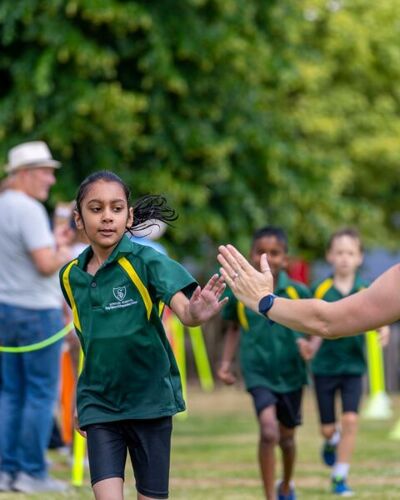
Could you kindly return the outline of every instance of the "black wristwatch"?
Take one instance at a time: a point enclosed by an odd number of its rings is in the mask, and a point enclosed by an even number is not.
[[[259,302],[258,309],[259,313],[265,316],[267,316],[268,311],[270,310],[273,305],[276,295],[275,295],[271,293],[263,297]]]

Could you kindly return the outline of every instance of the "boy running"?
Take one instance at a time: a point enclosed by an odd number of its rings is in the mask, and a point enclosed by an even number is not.
[[[264,317],[247,308],[230,293],[230,299],[223,311],[223,316],[229,323],[224,346],[222,360],[218,375],[221,380],[228,384],[234,383],[235,377],[231,369],[237,346],[240,341],[240,364],[246,387],[252,397],[258,419],[260,431],[259,446],[259,462],[266,498],[270,500],[295,500],[296,496],[292,481],[295,459],[295,427],[301,424],[301,411],[302,389],[306,382],[306,373],[305,364],[301,357],[297,343],[300,337],[295,331],[272,322],[266,322]],[[309,297],[309,292],[305,286],[289,279],[284,270],[287,263],[287,238],[282,229],[274,227],[265,227],[254,233],[250,257],[254,266],[259,269],[261,254],[267,254],[276,285],[274,293],[279,296],[293,299]],[[278,443],[282,451],[283,479],[275,487],[275,447]]]
[[[314,376],[316,394],[321,424],[321,433],[325,440],[322,450],[322,458],[325,464],[332,467],[332,492],[342,496],[352,496],[353,492],[347,484],[347,480],[358,427],[358,413],[362,392],[362,379],[367,367],[364,354],[364,335],[355,336],[342,338],[332,341],[314,337],[313,346],[317,351],[311,363],[311,369]],[[313,288],[314,297],[330,302],[337,301],[368,286],[367,282],[361,279],[358,273],[358,269],[362,263],[363,257],[362,244],[358,232],[351,229],[343,229],[333,234],[330,239],[326,257],[334,272],[330,277],[319,282]],[[342,403],[341,431],[339,432],[335,414],[335,395],[339,390]],[[388,327],[380,330],[386,337]]]

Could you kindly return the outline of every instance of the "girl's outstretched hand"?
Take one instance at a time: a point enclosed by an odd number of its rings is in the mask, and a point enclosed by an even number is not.
[[[214,274],[202,290],[199,285],[191,296],[188,307],[188,311],[192,324],[199,324],[205,322],[217,314],[228,301],[227,297],[222,300],[220,300],[226,286],[223,277],[216,274]]]
[[[257,271],[233,245],[219,246],[218,260],[222,267],[221,273],[225,281],[232,290],[238,300],[257,313],[260,299],[269,294],[273,293],[273,277],[269,267],[266,254],[261,255],[260,267],[261,272]]]

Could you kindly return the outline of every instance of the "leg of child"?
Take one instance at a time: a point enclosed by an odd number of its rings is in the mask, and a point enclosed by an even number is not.
[[[341,439],[338,446],[338,454],[337,459],[338,463],[349,464],[354,450],[356,438],[358,427],[358,414],[354,412],[346,412],[342,414],[341,423]]]
[[[336,461],[336,447],[340,439],[340,435],[337,429],[335,410],[335,396],[340,384],[340,378],[333,376],[321,376],[315,375],[314,380],[315,392],[317,401],[320,420],[320,432],[325,440],[321,452],[322,459],[325,464],[332,467]]]
[[[320,428],[320,432],[322,436],[323,437],[328,441],[333,437],[336,431],[337,427],[337,425],[335,421],[334,423],[326,424],[322,424]]]
[[[120,428],[121,422],[112,422],[110,423],[97,424],[87,425],[86,430],[90,474],[94,493],[96,500],[123,500],[123,490],[124,474],[127,452],[127,447]]]
[[[117,477],[101,480],[94,484],[93,489],[95,496],[95,500],[123,500],[123,482],[122,478]]]
[[[129,452],[131,459],[136,483],[137,495],[137,500],[152,500],[156,498],[168,498],[171,443],[172,423],[172,416],[151,419],[135,420],[127,421],[124,432],[127,439]]]
[[[354,450],[358,426],[358,410],[362,394],[362,376],[343,376],[343,380],[341,389],[342,405],[343,412],[341,421],[342,423],[342,434],[338,449],[338,457],[333,472],[334,476],[345,478],[348,476],[352,454]]]
[[[123,480],[120,478],[110,478],[97,482],[93,487],[94,492],[96,500],[123,500]],[[150,497],[137,493],[137,500],[155,500]]]
[[[293,476],[296,453],[295,436],[295,428],[289,428],[284,426],[280,423],[280,439],[279,443],[282,453],[282,463],[283,467],[282,482],[280,486],[280,492],[287,495],[291,492],[290,482]]]
[[[260,436],[259,445],[259,460],[261,473],[266,497],[269,500],[275,500],[275,447],[279,441],[279,428],[276,416],[276,409],[274,404],[263,409],[259,415]]]
[[[337,377],[323,376],[315,376],[314,379],[315,391],[318,407],[321,425],[320,428],[321,435],[328,441],[333,437],[336,431],[337,427],[335,413],[335,395],[338,388]]]

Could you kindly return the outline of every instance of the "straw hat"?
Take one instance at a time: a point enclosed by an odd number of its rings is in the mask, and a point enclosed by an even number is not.
[[[61,163],[53,158],[49,149],[46,143],[42,141],[33,141],[20,144],[9,150],[8,155],[8,162],[5,166],[5,170],[9,174],[21,169],[45,167],[57,168],[61,168]]]

